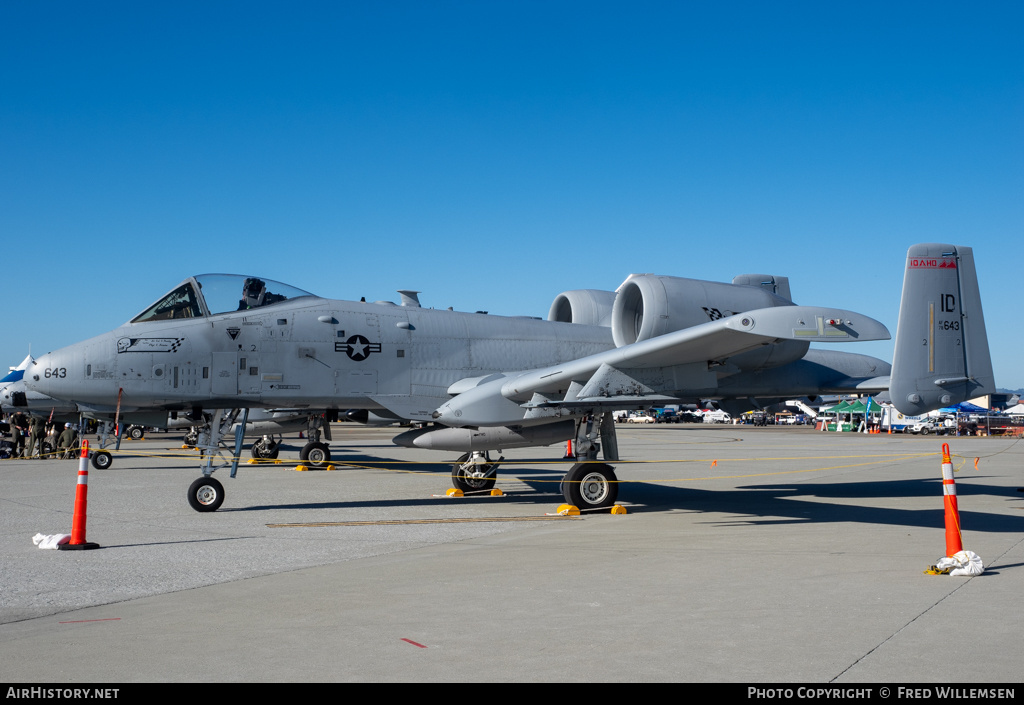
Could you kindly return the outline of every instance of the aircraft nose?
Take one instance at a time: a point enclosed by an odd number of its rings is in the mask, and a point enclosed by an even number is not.
[[[48,353],[33,361],[25,371],[23,381],[29,390],[52,396],[56,396],[55,392],[59,392],[61,387],[61,380],[68,380],[68,366],[66,358],[56,353]]]
[[[23,379],[24,384],[29,390],[43,392],[42,387],[48,383],[48,379],[42,374],[43,367],[41,365],[45,364],[49,367],[49,354],[41,356],[32,362],[31,362],[25,372]]]

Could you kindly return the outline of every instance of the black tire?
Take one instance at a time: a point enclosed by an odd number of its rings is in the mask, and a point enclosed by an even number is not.
[[[580,463],[573,466],[563,479],[562,484],[563,495],[567,503],[578,507],[581,511],[608,508],[614,505],[617,500],[619,485],[612,466],[602,463]]]
[[[470,459],[470,453],[461,455],[458,462],[452,465],[452,480],[455,487],[465,493],[475,493],[488,492],[495,487],[496,476],[482,477],[474,477],[466,474],[463,466]],[[494,464],[484,464],[476,467],[482,472],[488,473]]]
[[[219,481],[210,476],[199,478],[190,485],[187,496],[190,507],[199,512],[212,512],[217,510],[222,504],[224,500],[224,489]]]
[[[54,448],[49,442],[43,441],[41,445],[41,457],[45,459],[50,459],[56,456],[53,455]]]
[[[91,463],[95,469],[102,470],[109,468],[112,464],[112,457],[110,453],[106,451],[96,451],[92,456]]]
[[[309,463],[310,465],[317,466],[325,465],[330,462],[331,458],[329,447],[323,443],[311,443],[306,444],[300,452],[300,459]]]
[[[128,429],[128,435],[130,439],[137,440],[141,440],[144,436],[144,428],[137,426],[133,426]]]
[[[921,436],[922,435],[929,435],[930,431],[927,427],[923,427],[920,431]]]
[[[260,439],[253,444],[251,448],[251,456],[255,459],[277,459],[279,455],[279,444],[273,441],[268,444],[264,443],[264,439]]]

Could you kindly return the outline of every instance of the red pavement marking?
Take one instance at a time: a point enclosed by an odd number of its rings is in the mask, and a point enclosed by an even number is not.
[[[69,621],[59,622],[59,624],[87,623],[90,622],[115,621],[119,621],[121,618],[107,618],[105,619],[85,620],[73,621]]]

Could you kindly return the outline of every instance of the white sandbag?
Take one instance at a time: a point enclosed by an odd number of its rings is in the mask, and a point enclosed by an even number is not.
[[[58,545],[66,544],[70,541],[71,535],[67,534],[44,535],[39,533],[32,538],[33,542],[41,549],[57,549]]]
[[[961,551],[950,557],[944,557],[937,562],[936,567],[941,570],[945,570],[949,569],[949,575],[954,576],[972,576],[981,575],[984,571],[984,566],[981,558],[975,553],[971,551]]]

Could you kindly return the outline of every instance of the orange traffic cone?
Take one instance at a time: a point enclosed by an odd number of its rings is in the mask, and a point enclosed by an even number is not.
[[[572,441],[570,438],[567,442],[567,447],[566,454],[563,459],[566,460],[572,459],[576,459],[575,455],[572,448]]]
[[[88,475],[88,441],[84,440],[82,444],[73,517],[73,524],[70,542],[58,546],[58,550],[84,550],[100,548],[99,544],[86,542],[87,497]]]
[[[963,550],[955,482],[953,478],[953,470],[947,443],[942,444],[943,456],[942,468],[943,482],[946,546],[946,555],[951,557]]]

